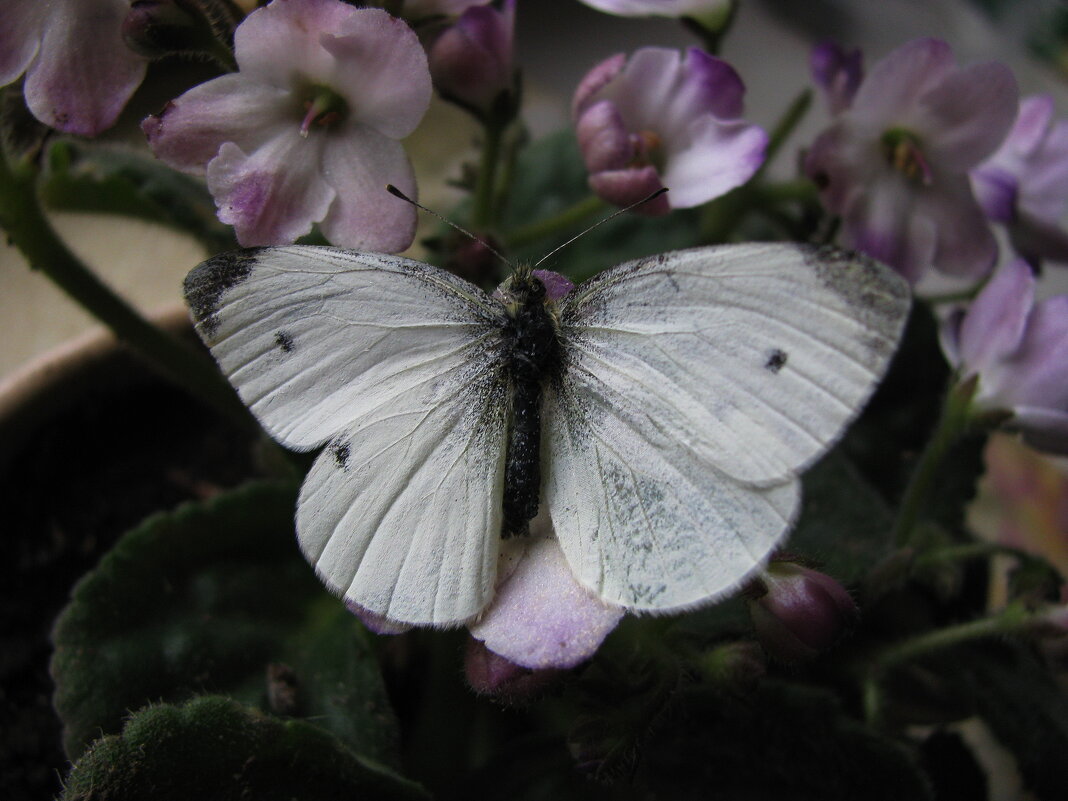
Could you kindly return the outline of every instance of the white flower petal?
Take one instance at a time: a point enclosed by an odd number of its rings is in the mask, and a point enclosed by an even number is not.
[[[279,134],[251,154],[245,154],[235,143],[225,143],[207,168],[208,186],[217,204],[219,220],[234,226],[239,242],[244,246],[288,244],[310,231],[313,223],[322,220],[334,199],[334,190],[320,176],[321,138],[302,138],[295,128]]]
[[[321,225],[322,232],[334,245],[383,252],[398,252],[407,248],[414,238],[417,214],[414,207],[388,193],[385,188],[390,183],[412,198],[416,192],[414,173],[401,145],[371,129],[365,128],[337,134],[328,141],[323,157],[323,176],[336,192],[335,199]]]

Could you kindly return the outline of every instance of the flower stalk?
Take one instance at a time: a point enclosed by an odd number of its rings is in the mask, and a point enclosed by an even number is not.
[[[106,325],[118,338],[132,347],[172,380],[239,424],[246,427],[255,425],[247,410],[229,385],[224,381],[211,360],[179,342],[149,322],[98,278],[62,241],[43,213],[35,188],[35,173],[29,169],[12,169],[6,159],[0,158],[0,225],[33,268],[41,272],[91,315]]]
[[[928,501],[944,459],[952,447],[968,429],[971,423],[971,402],[978,384],[974,377],[954,386],[947,394],[943,404],[941,415],[934,434],[921,455],[903,496],[894,528],[894,541],[899,548],[906,547],[912,544],[921,512]]]

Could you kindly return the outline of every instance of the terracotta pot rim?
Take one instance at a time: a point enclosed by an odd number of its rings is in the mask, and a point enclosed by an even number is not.
[[[125,359],[129,363],[125,373],[135,376],[138,371],[129,367],[139,364],[131,350],[126,347],[106,328],[96,327],[61,344],[28,361],[0,381],[0,467],[6,466],[37,428],[53,415],[74,406],[94,382],[93,376],[110,365],[111,369],[103,374],[114,380],[119,363]],[[194,338],[187,308],[178,301],[157,308],[147,315],[148,319],[172,334]],[[155,377],[155,373],[146,364],[141,372],[144,377]],[[116,382],[110,385],[117,390],[123,384]]]

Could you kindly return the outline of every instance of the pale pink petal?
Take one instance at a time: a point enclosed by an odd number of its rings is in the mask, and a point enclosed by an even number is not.
[[[234,143],[225,143],[207,168],[208,187],[217,203],[219,220],[234,226],[238,240],[244,246],[288,244],[310,231],[313,223],[323,219],[334,198],[334,189],[319,178],[320,138],[301,138],[297,127],[283,131],[251,154],[246,154]]]
[[[531,542],[526,554],[511,577],[498,588],[497,596],[483,617],[469,628],[473,637],[484,642],[487,648],[515,664],[531,669],[570,668],[590,658],[610,631],[614,629],[623,615],[622,608],[608,605],[593,596],[576,582],[555,539],[545,538]]]
[[[1004,367],[1001,395],[1011,399],[1014,407],[1036,407],[1068,412],[1068,295],[1060,295],[1038,303],[1032,311],[1018,351]]]
[[[590,187],[598,196],[615,205],[625,207],[639,202],[664,186],[655,168],[650,166],[635,168],[603,171],[589,176],[588,180]],[[666,195],[660,196],[633,209],[634,212],[649,216],[658,216],[668,213],[671,207]]]
[[[936,177],[937,191],[918,191],[912,213],[917,221],[924,221],[935,226],[937,239],[931,263],[939,270],[950,275],[975,278],[985,276],[992,268],[997,258],[998,248],[996,240],[980,208],[972,195],[969,179],[966,174],[940,174]]]
[[[935,252],[936,232],[933,222],[914,214],[915,197],[909,184],[904,177],[896,173],[885,171],[875,176],[862,190],[853,193],[843,215],[844,238],[847,245],[861,251],[891,266],[911,282],[915,283],[930,265]]]
[[[710,55],[699,49],[690,47],[679,69],[679,86],[673,94],[668,113],[673,118],[683,118],[709,112],[722,119],[736,119],[743,113],[744,84],[735,69],[725,61]]]
[[[1004,264],[992,277],[970,306],[960,329],[960,349],[961,359],[971,372],[981,372],[994,362],[1009,356],[1020,344],[1034,300],[1034,279],[1031,269],[1024,261],[1017,259]]]
[[[56,129],[87,136],[98,134],[112,125],[143,78],[147,62],[127,48],[121,36],[121,25],[130,5],[121,1],[63,3],[49,15],[39,53],[27,72],[24,89],[27,106],[36,118]]]
[[[901,124],[919,136],[925,157],[945,169],[959,171],[969,170],[995,151],[1011,129],[1018,112],[1018,88],[1012,72],[1001,63],[986,63],[968,67],[947,75],[941,83],[923,95],[913,111],[901,119]]]
[[[669,188],[668,203],[674,208],[688,208],[708,201],[746,182],[762,164],[767,143],[767,136],[761,128],[741,122],[723,122],[711,116],[694,121],[690,131],[691,141],[687,147],[670,152],[661,177],[663,184]]]
[[[919,97],[937,85],[955,68],[954,56],[949,45],[942,41],[933,39],[917,39],[900,46],[874,65],[858,89],[850,109],[860,124],[873,128],[897,124]]]
[[[590,106],[579,117],[576,127],[578,142],[587,170],[592,173],[625,167],[634,156],[634,145],[614,103],[605,99]]]
[[[572,118],[576,120],[594,99],[596,95],[620,73],[626,62],[626,56],[622,53],[618,53],[601,62],[584,76],[576,90],[572,102]]]
[[[360,9],[337,28],[337,36],[323,34],[319,42],[335,59],[329,73],[321,76],[324,82],[349,102],[349,114],[363,125],[367,125],[394,139],[403,138],[412,132],[426,113],[432,94],[432,85],[425,53],[415,33],[406,23],[378,9]]]
[[[1048,95],[1033,95],[1020,100],[1018,116],[1008,136],[999,151],[1007,147],[1024,156],[1031,155],[1042,143],[1053,119],[1054,111],[1053,99]]]
[[[545,287],[547,297],[551,300],[560,300],[568,294],[575,288],[575,284],[568,278],[556,272],[547,270],[538,269],[532,271],[534,276],[540,280]]]
[[[837,114],[850,106],[863,77],[863,53],[858,49],[846,51],[834,42],[824,42],[814,48],[810,57],[810,67],[814,82],[823,90],[825,99],[832,114]]]
[[[624,16],[664,16],[669,17],[696,16],[704,14],[714,14],[725,9],[730,0],[580,0],[587,5],[606,13]]]
[[[278,133],[279,127],[288,127],[297,130],[299,125],[289,107],[292,101],[288,92],[272,85],[256,83],[240,74],[230,74],[196,86],[177,99],[170,102],[160,115],[146,118],[141,124],[155,155],[177,169],[203,174],[209,161],[216,156],[224,142],[231,142],[249,154]]]
[[[990,165],[981,167],[971,173],[972,188],[985,215],[991,220],[1006,223],[1015,217],[1019,186],[1019,182],[1016,176],[1010,172],[997,166]]]
[[[633,131],[648,129],[663,131],[665,125],[676,121],[669,111],[672,95],[680,89],[680,70],[681,54],[673,49],[653,47],[646,47],[634,52],[628,60],[618,80],[603,89],[601,95],[615,103],[627,127]],[[693,117],[687,116],[686,122]]]
[[[1068,412],[1046,408],[1017,407],[1010,425],[1020,431],[1025,442],[1037,449],[1047,453],[1068,456]]]
[[[1026,169],[1018,205],[1021,214],[1037,218],[1051,224],[1058,224],[1068,202],[1068,122],[1061,121],[1053,125],[1039,147],[1031,153]]]
[[[45,20],[48,15],[48,5],[40,0],[9,0],[6,7],[0,15],[0,86],[12,83],[23,74],[37,53],[43,33]]]
[[[411,197],[415,197],[416,187],[411,166],[400,143],[369,129],[347,131],[328,141],[323,158],[323,179],[336,190],[336,196],[320,228],[331,243],[343,247],[384,252],[398,252],[407,248],[415,237],[416,211],[414,207],[388,193],[385,186],[392,184]]]
[[[404,633],[412,629],[412,625],[392,621],[385,617],[369,610],[345,598],[345,605],[349,612],[356,616],[372,633],[383,635],[396,635]]]
[[[255,76],[256,80],[290,90],[298,89],[295,83],[314,79],[325,84],[336,68],[334,57],[320,46],[322,31],[337,31],[354,15],[362,11],[337,0],[279,0],[252,12],[236,29],[234,39],[236,58],[241,72]]]

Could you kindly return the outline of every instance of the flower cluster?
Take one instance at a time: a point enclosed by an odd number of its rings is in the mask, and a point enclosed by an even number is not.
[[[977,279],[990,271],[997,256],[997,243],[972,192],[969,173],[994,153],[1009,131],[1017,112],[1017,87],[1010,70],[997,62],[959,68],[947,43],[926,38],[903,45],[880,61],[857,83],[858,64],[848,58],[820,60],[819,83],[834,87],[831,107],[839,109],[830,127],[817,138],[805,157],[804,170],[818,186],[825,208],[841,217],[845,243],[893,266],[914,283],[931,267],[952,275]]]

